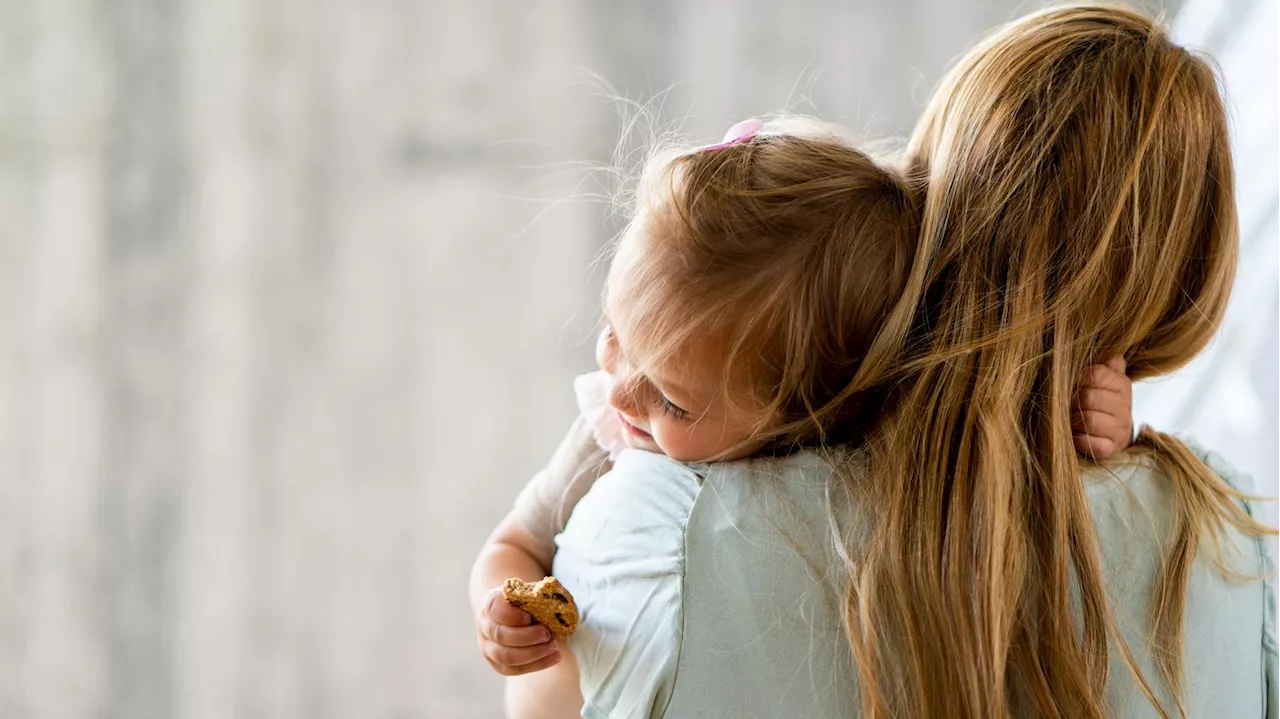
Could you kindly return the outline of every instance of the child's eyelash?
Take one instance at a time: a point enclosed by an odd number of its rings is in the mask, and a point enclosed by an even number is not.
[[[675,419],[680,420],[687,418],[688,412],[675,405],[659,393],[657,396],[658,404],[663,411]]]

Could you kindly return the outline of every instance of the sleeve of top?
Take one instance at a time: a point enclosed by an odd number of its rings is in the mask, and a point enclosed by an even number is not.
[[[1276,630],[1277,597],[1276,592],[1276,562],[1268,541],[1263,537],[1253,537],[1259,553],[1263,577],[1260,583],[1263,594],[1263,607],[1261,647],[1262,654],[1265,713],[1266,719],[1280,719],[1280,688],[1277,684],[1277,672],[1280,667]],[[1188,441],[1187,443],[1206,464],[1236,490],[1248,495],[1258,496],[1254,479],[1248,474],[1234,467],[1220,455]],[[1251,517],[1257,518],[1258,514],[1253,502],[1249,500],[1242,500],[1244,507]]]
[[[618,455],[614,466],[579,504],[563,533],[558,536],[553,572],[574,596],[581,614],[578,629],[569,642],[578,662],[584,719],[645,719],[663,716],[673,688],[681,643],[685,526],[700,484],[693,470],[666,457],[637,450],[625,450]]]
[[[573,509],[601,475],[609,470],[610,464],[607,453],[598,446],[594,438],[590,421],[583,415],[578,415],[547,466],[535,475],[519,494],[514,504],[513,515],[533,536],[539,545],[554,549],[554,537],[563,530]]]

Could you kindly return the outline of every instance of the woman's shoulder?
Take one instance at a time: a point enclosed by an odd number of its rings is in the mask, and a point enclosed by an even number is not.
[[[1252,475],[1236,467],[1225,457],[1216,451],[1204,446],[1192,437],[1180,437],[1181,441],[1203,462],[1216,474],[1236,490],[1244,494],[1257,495],[1257,485]],[[1252,501],[1245,504],[1252,511]]]
[[[699,475],[717,495],[749,504],[759,504],[755,501],[761,498],[774,499],[783,498],[808,503],[822,497],[834,478],[839,474],[859,473],[860,469],[850,469],[858,463],[854,454],[844,450],[821,451],[806,449],[791,454],[776,456],[758,456],[746,459],[710,464],[690,465],[690,469]]]
[[[1127,532],[1134,529],[1126,516],[1141,513],[1149,522],[1142,529],[1158,529],[1162,535],[1173,520],[1173,510],[1176,501],[1175,486],[1152,454],[1138,450],[1122,453],[1114,460],[1092,467],[1084,472],[1085,490],[1094,511],[1095,519],[1103,531],[1111,525],[1106,519],[1119,517],[1122,521],[1115,525]],[[1235,492],[1246,495],[1256,495],[1256,486],[1252,477],[1235,466],[1219,453],[1188,437],[1177,437],[1184,447]],[[1257,516],[1254,500],[1242,499],[1237,500],[1250,515]]]
[[[1123,576],[1132,577],[1157,571],[1172,543],[1177,525],[1178,488],[1152,455],[1134,451],[1124,453],[1118,460],[1085,471],[1085,490],[1090,503],[1100,548],[1105,560],[1124,563]],[[1245,534],[1233,525],[1225,524],[1216,532],[1215,539],[1202,547],[1197,565],[1208,565],[1212,549],[1222,549],[1222,558],[1232,572],[1245,576],[1261,576],[1268,573],[1274,563],[1262,538]],[[1182,444],[1216,476],[1239,495],[1256,495],[1256,486],[1251,476],[1232,465],[1225,457],[1189,438],[1179,438]],[[1225,580],[1219,571],[1193,572],[1193,584],[1214,584]],[[1259,516],[1255,500],[1243,496],[1233,498],[1250,516]]]
[[[742,546],[745,561],[753,561],[770,554],[757,551],[762,547],[785,546],[785,551],[830,558],[832,519],[837,518],[842,529],[848,529],[851,523],[863,521],[850,494],[856,483],[848,480],[858,473],[848,471],[846,456],[807,450],[784,456],[755,458],[692,467],[700,474],[702,485],[692,513],[687,541],[690,547],[708,544],[718,545],[721,555],[727,556],[734,547]]]
[[[1226,524],[1212,541],[1205,536],[1187,575],[1184,640],[1187,676],[1198,677],[1188,689],[1188,715],[1258,716],[1275,701],[1274,686],[1265,680],[1268,665],[1273,669],[1276,656],[1272,585],[1259,579],[1274,571],[1265,542]],[[1147,679],[1158,676],[1149,636],[1150,610],[1160,590],[1160,579],[1179,524],[1176,519],[1178,492],[1171,480],[1152,457],[1136,451],[1085,472],[1086,491],[1091,506],[1107,593],[1117,625]],[[1184,446],[1235,491],[1250,495],[1255,491],[1252,479],[1221,456],[1192,440],[1181,438]],[[1137,688],[1125,672],[1111,676],[1107,689],[1111,706],[1142,706]],[[1248,513],[1256,513],[1251,500],[1238,499]],[[1229,572],[1224,572],[1214,559],[1218,549]]]
[[[1166,479],[1150,454],[1131,450],[1120,455],[1114,460],[1102,464],[1086,472],[1089,479],[1117,479],[1125,483],[1157,483],[1164,484]],[[1254,493],[1254,479],[1247,473],[1237,468],[1221,454],[1189,436],[1177,436],[1178,441],[1215,474],[1237,491],[1247,494]],[[1107,483],[1090,482],[1090,487],[1105,490]]]
[[[854,670],[843,623],[844,566],[836,533],[849,516],[838,507],[844,494],[830,457],[807,451],[783,457],[758,458],[696,467],[704,478],[686,528],[682,647],[667,716],[853,716],[858,710]]]

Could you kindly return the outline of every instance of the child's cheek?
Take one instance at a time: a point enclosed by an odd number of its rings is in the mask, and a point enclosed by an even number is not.
[[[699,440],[698,434],[688,424],[665,419],[654,422],[651,431],[657,443],[662,449],[665,454],[678,461],[687,462],[703,461],[715,452],[708,452]]]

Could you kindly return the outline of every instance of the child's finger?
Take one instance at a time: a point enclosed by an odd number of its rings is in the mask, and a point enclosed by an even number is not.
[[[516,668],[525,666],[546,658],[553,654],[558,654],[558,646],[553,640],[530,647],[508,647],[487,640],[482,646],[482,653],[496,667]],[[533,671],[532,668],[525,671]]]
[[[1131,401],[1127,396],[1121,393],[1108,390],[1090,389],[1083,389],[1078,392],[1075,411],[1094,411],[1112,415],[1116,417],[1128,417],[1131,413]]]
[[[1124,428],[1121,423],[1120,419],[1110,414],[1093,410],[1080,410],[1072,413],[1071,427],[1074,433],[1103,437],[1113,437],[1123,434]]]
[[[540,659],[520,667],[521,673],[529,673],[543,670],[557,664],[561,660],[561,656],[558,650]]]
[[[1110,438],[1083,434],[1073,434],[1073,443],[1078,453],[1093,459],[1105,459],[1116,453],[1116,444]]]
[[[490,662],[499,673],[508,676],[517,676],[531,673],[543,670],[555,665],[560,662],[561,656],[558,650],[542,658],[526,664],[518,666],[513,666],[501,665]]]
[[[480,631],[484,637],[500,645],[511,647],[521,647],[534,646],[551,640],[551,635],[548,629],[540,625],[533,625],[520,627],[498,624],[488,617],[480,619]]]
[[[1118,356],[1112,358],[1105,363],[1106,366],[1115,372],[1120,375],[1127,375],[1127,365],[1123,356]]]
[[[1105,365],[1092,365],[1086,367],[1081,381],[1081,386],[1087,388],[1096,388],[1124,393],[1130,385],[1128,378],[1124,374],[1116,372],[1112,367]]]
[[[517,608],[505,599],[500,588],[489,591],[486,600],[487,615],[496,623],[513,627],[526,626],[532,624],[532,617],[527,613]]]

